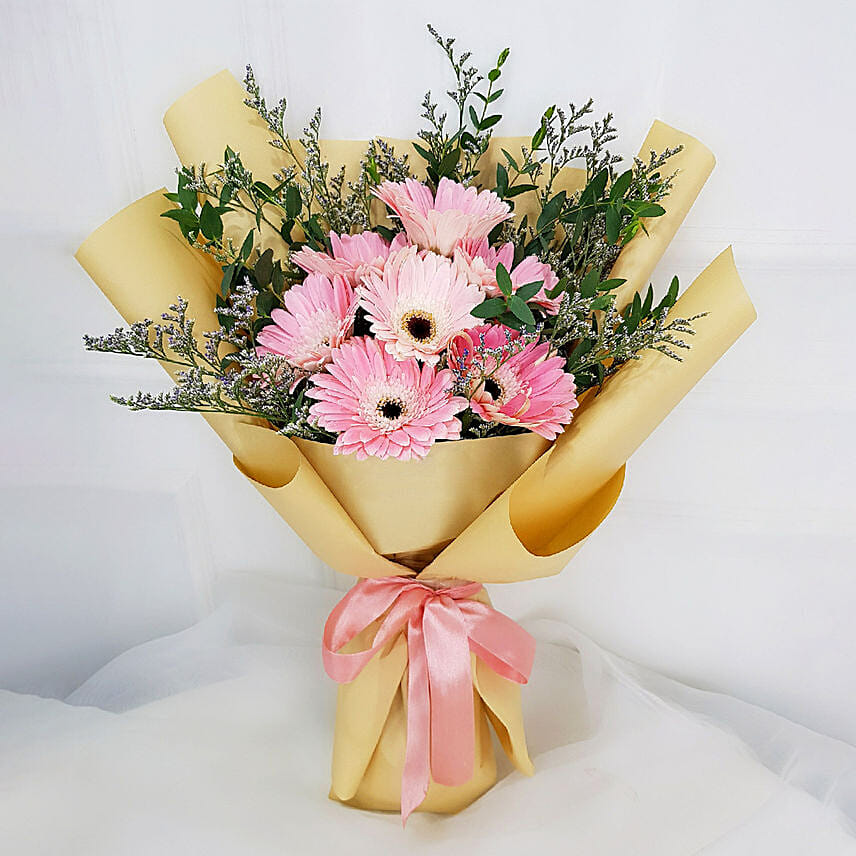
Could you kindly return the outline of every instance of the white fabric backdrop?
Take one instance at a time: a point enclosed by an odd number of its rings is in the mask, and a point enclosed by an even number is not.
[[[472,854],[579,853],[595,856],[855,856],[856,750],[736,700],[695,691],[622,663],[561,622],[542,620],[526,624],[539,640],[536,661],[523,699],[528,738],[537,773],[530,780],[501,765],[501,782],[458,816],[413,815],[403,833],[397,815],[354,811],[326,799],[334,690],[319,668],[316,632],[338,594],[315,586],[302,588],[254,574],[221,580],[216,596],[223,604],[195,627],[125,652],[63,702],[0,691],[0,824],[6,849],[17,856],[198,856],[414,853]],[[709,725],[704,717],[724,725],[750,744],[761,764],[734,735]]]
[[[426,18],[471,47],[485,63],[509,43],[504,133],[527,132],[547,103],[593,96],[617,114],[623,153],[632,154],[654,116],[701,137],[718,155],[718,168],[654,279],[661,285],[674,271],[687,282],[730,241],[761,319],[633,458],[623,500],[571,567],[558,577],[491,591],[497,605],[516,618],[567,621],[613,651],[699,687],[732,693],[826,734],[856,743],[854,519],[852,438],[856,424],[856,398],[850,370],[854,181],[848,158],[854,133],[856,13],[847,1],[666,2],[561,5],[549,2],[396,4],[395,10],[345,2],[31,2],[3,0],[0,51],[5,165],[0,220],[4,257],[0,388],[3,404],[0,487],[0,688],[63,698],[115,655],[138,643],[187,627],[210,612],[219,580],[229,572],[256,572],[307,585],[347,586],[313,557],[235,471],[216,437],[194,416],[125,413],[107,402],[106,393],[162,385],[157,368],[81,352],[80,333],[110,330],[117,315],[70,257],[82,239],[115,210],[170,179],[175,159],[159,120],[168,104],[193,84],[225,66],[238,75],[251,59],[268,94],[289,94],[292,130],[300,129],[317,102],[325,104],[327,136],[410,135],[417,122],[419,99],[429,86],[439,92],[449,82],[441,56],[423,29]]]

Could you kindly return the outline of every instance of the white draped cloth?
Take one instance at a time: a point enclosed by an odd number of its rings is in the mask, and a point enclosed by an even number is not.
[[[186,631],[132,648],[100,670],[63,701],[7,692],[0,693],[0,842],[9,856],[252,856],[270,854],[528,853],[634,856],[856,854],[856,750],[738,700],[688,688],[617,659],[563,623],[541,620],[525,625],[539,642],[531,682],[523,691],[527,732],[537,773],[530,780],[503,765],[499,783],[469,808],[454,816],[414,814],[403,831],[398,815],[354,810],[327,799],[336,687],[322,669],[319,640],[324,618],[341,593],[247,575],[231,580],[212,615]]]

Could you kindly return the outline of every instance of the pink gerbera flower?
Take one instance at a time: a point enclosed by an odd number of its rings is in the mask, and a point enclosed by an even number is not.
[[[512,243],[506,243],[497,250],[489,246],[486,238],[479,241],[468,241],[454,251],[455,264],[466,274],[470,282],[476,283],[487,297],[497,297],[501,293],[496,281],[496,271],[498,264],[502,263],[510,275],[513,291],[526,284],[539,281],[544,283],[532,300],[550,315],[555,315],[558,311],[561,300],[548,298],[547,293],[555,287],[559,279],[550,266],[541,262],[535,255],[524,258],[517,266],[513,268],[514,248]]]
[[[335,276],[331,279],[321,274],[310,274],[302,284],[295,285],[284,294],[283,301],[285,309],[274,309],[270,315],[274,323],[266,326],[258,333],[257,340],[263,350],[282,355],[291,363],[309,371],[318,370],[330,360],[330,353],[351,335],[357,306],[354,290],[342,276]]]
[[[442,177],[435,197],[426,185],[413,179],[408,179],[400,183],[384,182],[373,191],[399,218],[410,240],[423,249],[428,249],[444,255],[451,255],[456,246],[467,240],[477,241],[487,237],[495,226],[512,216],[510,207],[491,191],[480,191]]]
[[[332,254],[316,251],[306,247],[291,255],[291,260],[308,273],[319,273],[331,278],[335,276],[342,276],[354,287],[362,276],[368,269],[380,273],[389,254],[407,245],[407,239],[404,233],[397,234],[390,245],[378,233],[367,231],[353,235],[344,234],[339,235],[331,231],[329,235]]]
[[[451,395],[453,375],[447,368],[438,372],[429,365],[420,366],[415,359],[397,361],[375,340],[368,337],[358,337],[350,340],[334,351],[327,371],[313,376],[313,386],[306,394],[318,400],[310,409],[310,415],[326,430],[339,432],[334,449],[335,454],[355,453],[358,459],[374,456],[382,459],[392,457],[402,460],[424,457],[435,440],[459,439],[461,424],[455,414],[467,407],[466,399]]]
[[[419,252],[414,245],[389,257],[381,275],[372,272],[365,276],[357,291],[360,304],[366,312],[373,334],[385,344],[386,350],[398,359],[417,357],[432,365],[439,361],[439,355],[454,334],[478,322],[469,313],[482,299],[481,293],[448,259],[429,252]]]
[[[449,348],[449,362],[468,389],[471,409],[483,420],[524,427],[552,441],[572,419],[572,411],[578,406],[574,377],[563,370],[563,359],[558,356],[549,357],[549,343],[522,343],[519,333],[500,325],[482,325],[456,336]]]

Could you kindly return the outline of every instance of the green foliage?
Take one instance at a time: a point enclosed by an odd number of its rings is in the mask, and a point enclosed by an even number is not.
[[[509,274],[504,265],[500,263],[497,268],[497,282],[500,292],[500,296],[487,299],[473,309],[471,313],[475,318],[495,320],[513,329],[535,329],[537,322],[533,307],[539,312],[537,305],[528,303],[541,289],[543,281],[532,282],[522,285],[515,291]]]
[[[261,94],[252,69],[248,65],[245,85],[248,95],[245,103],[265,121],[272,135],[271,145],[283,152],[284,162],[270,182],[256,179],[244,165],[239,153],[227,146],[221,163],[211,170],[204,164],[179,168],[177,191],[165,195],[176,207],[161,215],[175,221],[188,243],[213,255],[223,268],[221,304],[226,301],[234,284],[247,274],[260,288],[260,315],[265,316],[278,304],[283,291],[303,275],[288,262],[288,255],[304,246],[321,251],[328,250],[328,232],[348,233],[372,228],[372,189],[383,180],[401,181],[410,175],[407,155],[397,157],[393,148],[381,139],[370,141],[355,181],[346,183],[343,166],[334,172],[322,157],[320,143],[321,111],[316,111],[299,141],[292,140],[284,129],[287,105],[283,98],[271,109]],[[237,247],[229,236],[227,216],[236,212],[248,214],[254,227]],[[283,241],[283,257],[274,259],[258,250],[263,232],[268,246],[274,233]]]
[[[574,290],[566,290],[562,296],[559,312],[553,319],[547,334],[555,348],[567,353],[567,370],[573,373],[579,390],[599,385],[628,360],[638,359],[644,349],[654,349],[678,361],[682,360],[679,351],[690,348],[685,338],[694,335],[693,322],[704,316],[668,319],[668,314],[677,301],[679,286],[677,277],[673,278],[669,288],[660,302],[655,304],[653,287],[649,286],[644,298],[638,294],[620,313],[616,308],[614,291],[625,282],[619,278],[602,280],[598,270],[591,270]]]
[[[471,52],[454,53],[455,38],[444,38],[429,24],[428,29],[449,60],[455,77],[455,87],[447,93],[457,112],[457,127],[450,136],[445,128],[448,114],[440,112],[429,91],[422,102],[423,116],[429,126],[418,133],[421,143],[414,143],[414,148],[426,163],[426,170],[429,182],[434,188],[443,177],[468,184],[479,175],[478,161],[486,153],[495,127],[501,120],[501,114],[492,111],[505,90],[494,87],[502,75],[502,69],[511,51],[507,48],[501,51],[493,67],[483,76],[475,66],[469,64]],[[488,85],[481,91],[477,90],[478,85],[486,80]]]
[[[655,348],[678,360],[694,319],[665,320],[678,292],[676,280],[662,301],[655,305],[651,289],[620,310],[615,305],[615,290],[624,282],[608,275],[621,250],[666,211],[660,203],[669,192],[673,177],[665,169],[678,148],[652,153],[621,168],[622,158],[610,150],[617,137],[611,113],[594,120],[592,103],[548,106],[520,154],[503,149],[491,179],[494,192],[513,209],[520,199],[535,200],[535,214],[495,227],[490,242],[512,241],[515,265],[532,254],[551,266],[560,280],[547,296],[561,301],[558,316],[548,316],[533,300],[543,285],[538,281],[513,289],[508,271],[500,264],[496,275],[500,294],[483,301],[471,314],[550,341],[556,350],[566,355],[580,389],[599,384],[624,361],[635,358],[643,348]],[[372,229],[390,241],[395,232],[375,222],[381,208],[371,192],[384,180],[400,182],[411,175],[408,160],[379,138],[369,143],[354,181],[346,181],[344,167],[331,166],[322,155],[320,108],[296,140],[286,130],[287,103],[284,98],[269,107],[249,65],[245,81],[247,106],[259,114],[271,133],[270,144],[282,153],[282,165],[273,175],[260,181],[243,164],[240,154],[227,147],[221,163],[209,170],[205,164],[180,168],[176,191],[165,195],[176,206],[165,212],[192,246],[209,252],[224,269],[216,309],[226,332],[234,330],[237,323],[229,308],[236,289],[246,283],[254,290],[253,317],[246,325],[248,336],[255,336],[282,302],[283,293],[304,275],[288,258],[302,247],[328,252],[328,232],[351,233]],[[451,64],[455,85],[447,92],[453,107],[444,113],[428,92],[422,103],[423,127],[414,145],[434,189],[443,176],[482,189],[481,161],[501,120],[502,73],[510,51],[503,49],[490,69],[482,74],[452,38],[443,38],[431,25],[427,28]],[[575,165],[584,168],[586,182],[576,191],[561,181],[562,171]],[[234,236],[238,212],[249,220],[249,230]],[[493,431],[474,420],[470,432]],[[282,241],[282,253],[274,251],[277,238]]]

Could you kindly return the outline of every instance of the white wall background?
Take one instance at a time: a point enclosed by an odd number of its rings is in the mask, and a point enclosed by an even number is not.
[[[849,0],[688,0],[608,3],[506,2],[360,4],[352,2],[146,2],[2,0],[0,38],[3,156],[0,233],[3,248],[0,397],[0,687],[62,697],[117,653],[134,644],[186,626],[208,610],[225,574],[260,571],[311,585],[335,581],[232,467],[226,448],[194,415],[130,414],[108,403],[107,393],[162,385],[158,367],[82,352],[80,335],[114,327],[119,317],[71,257],[82,238],[119,208],[171,179],[175,159],[159,119],[176,96],[224,66],[238,75],[251,59],[267,92],[289,94],[292,130],[300,129],[317,102],[325,104],[327,136],[412,135],[422,94],[449,82],[442,58],[423,29],[426,18],[470,47],[484,64],[509,43],[503,133],[529,132],[546,104],[593,96],[617,115],[624,153],[632,155],[654,116],[701,137],[718,155],[718,168],[656,275],[660,283],[675,272],[687,282],[730,242],[761,319],[632,459],[624,498],[571,567],[559,577],[493,590],[496,603],[516,618],[539,615],[565,618],[613,650],[698,686],[730,692],[821,730],[856,743],[856,593],[852,439],[856,430],[856,398],[852,377],[856,183],[853,178],[856,12]]]

